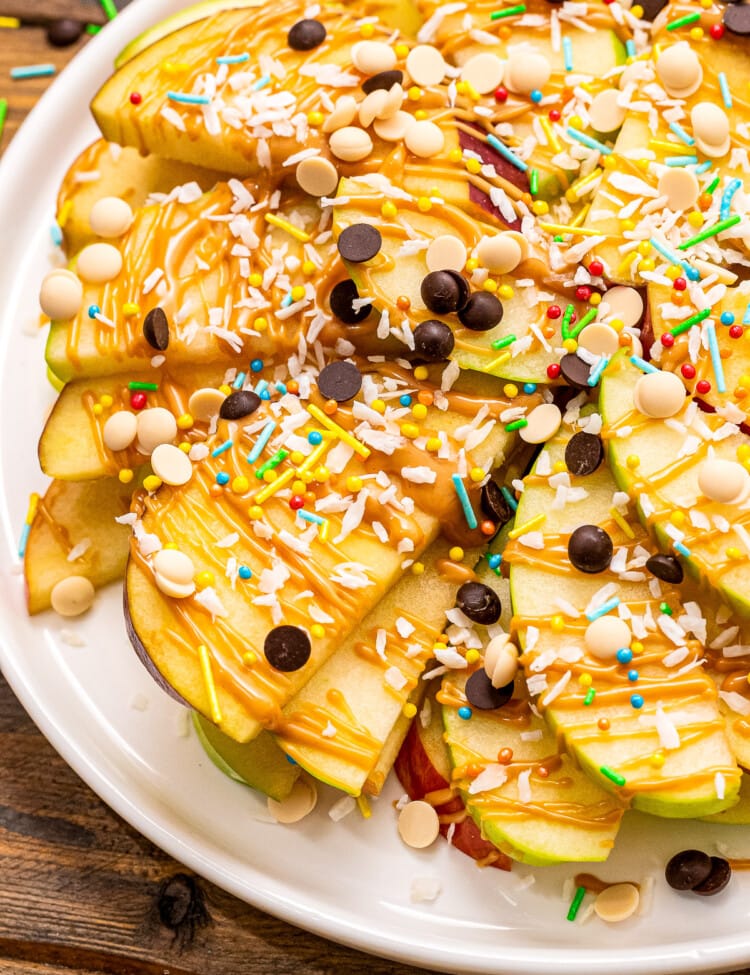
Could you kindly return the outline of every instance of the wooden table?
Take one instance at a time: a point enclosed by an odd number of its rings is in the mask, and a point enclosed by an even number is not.
[[[196,877],[133,830],[94,795],[41,736],[0,675],[0,975],[269,975],[319,975],[333,972],[340,975],[417,975],[417,969],[375,959],[315,937],[266,915]],[[8,97],[9,113],[0,149],[4,148],[50,80],[9,81],[11,66],[51,62],[61,69],[87,40],[62,50],[49,47],[42,28],[28,27],[0,33],[0,97]],[[0,0],[0,15],[71,16],[97,23],[104,19],[95,0]],[[733,975],[750,975],[749,969]]]

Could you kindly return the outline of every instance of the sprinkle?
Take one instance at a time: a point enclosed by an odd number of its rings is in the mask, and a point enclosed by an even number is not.
[[[0,18],[0,28],[16,29],[21,26],[21,22],[17,17],[4,16]]]
[[[132,381],[128,383],[128,389],[132,391],[148,391],[152,392],[157,391],[159,387],[157,383],[151,382]]]
[[[569,908],[567,915],[567,920],[573,922],[576,918],[586,893],[586,888],[583,886],[579,886],[576,890],[575,894]]]
[[[288,307],[293,303],[293,298],[292,293],[290,290],[284,297],[281,302],[282,309]]]
[[[538,120],[548,141],[555,152],[561,152],[561,146],[550,121],[545,115]]]
[[[509,423],[505,426],[505,432],[514,432],[521,429],[525,428],[528,424],[528,420],[525,418],[521,418]]]
[[[40,65],[19,66],[11,69],[10,75],[13,80],[21,80],[34,78],[51,76],[56,73],[56,67],[52,64],[38,64]]]
[[[207,96],[169,91],[167,94],[168,99],[178,103],[192,105],[206,105],[210,104],[210,98]]]
[[[19,542],[18,554],[19,558],[24,558],[26,547],[32,524],[36,515],[37,510],[40,497],[38,493],[34,492],[30,496],[29,504],[23,528],[21,534]]]
[[[649,241],[653,248],[667,260],[671,263],[675,265],[681,266],[691,280],[695,278],[692,276],[696,273],[690,265],[673,252],[664,244],[653,236]]]
[[[593,687],[589,687],[585,696],[583,703],[585,706],[589,706],[593,702],[596,692]]]
[[[468,707],[464,706],[459,708],[457,712],[460,718],[464,720],[469,720],[472,715],[472,710]]]
[[[304,231],[296,227],[288,221],[281,218],[274,214],[265,213],[265,221],[273,226],[286,231],[297,240],[303,243],[308,243],[311,239],[310,235]]]
[[[102,29],[102,25],[89,23],[85,27],[85,32],[90,36],[94,36],[99,33]]]
[[[557,234],[559,233],[563,234],[568,233],[575,235],[586,236],[604,236],[599,229],[579,227],[572,225],[565,225],[549,223],[544,223],[540,222],[539,227],[549,233]]]
[[[515,334],[510,334],[501,339],[496,340],[491,343],[492,349],[496,350],[505,348],[510,345],[517,340]]]
[[[702,163],[694,168],[693,172],[697,175],[699,175],[711,169],[713,165],[712,160],[707,160]]]
[[[670,130],[689,146],[693,146],[695,142],[694,138],[688,133],[685,130],[678,122],[674,121],[669,124]]]
[[[576,324],[573,329],[568,331],[568,337],[575,339],[586,326],[593,321],[597,314],[597,308],[591,308]]]
[[[254,391],[261,397],[268,388],[268,381],[264,379],[260,379],[257,383]]]
[[[631,39],[626,40],[626,53],[629,58],[635,58],[637,53],[635,42]]]
[[[24,524],[19,540],[18,555],[22,560],[24,558],[31,527],[29,524]]]
[[[687,558],[691,557],[691,552],[683,543],[679,542],[675,542],[673,546],[675,550],[680,554]]]
[[[276,420],[269,420],[260,432],[257,439],[254,444],[252,449],[245,459],[247,460],[248,464],[254,464],[263,452],[263,449],[271,438],[271,436],[276,428]]]
[[[282,395],[286,395],[287,391],[286,385],[283,382],[279,381],[274,384],[274,388]]]
[[[369,819],[372,814],[370,804],[368,798],[363,795],[356,796],[356,802],[359,812],[363,819]]]
[[[610,515],[627,537],[633,539],[635,536],[633,530],[627,521],[617,509],[614,507],[610,509]]]
[[[487,143],[493,148],[505,159],[521,171],[525,173],[528,169],[528,165],[515,154],[510,148],[505,146],[495,135],[491,134],[487,136]]]
[[[211,458],[215,458],[229,450],[230,450],[233,445],[233,440],[227,440],[221,445],[213,450],[211,454]]]
[[[198,645],[198,652],[202,674],[209,699],[212,720],[214,724],[220,725],[222,722],[222,714],[219,705],[207,646],[204,644]]]
[[[243,63],[249,60],[250,56],[247,52],[242,54],[220,56],[215,59],[218,64],[234,64]]]
[[[324,440],[320,445],[313,450],[303,463],[296,468],[297,474],[302,474],[314,467],[322,458],[330,447],[330,440]]]
[[[586,613],[586,618],[591,622],[593,622],[619,606],[620,602],[619,597],[614,597],[596,609]]]
[[[322,526],[326,521],[326,519],[316,513],[310,512],[303,509],[297,511],[298,517],[307,522]]]
[[[709,195],[713,194],[719,185],[720,181],[720,176],[716,175],[707,188],[705,189],[705,193]]]
[[[746,309],[743,319],[742,324],[745,325],[750,325],[750,302],[749,302]]]
[[[511,491],[505,486],[501,486],[501,492],[514,513],[517,509],[517,502]]]
[[[540,514],[521,525],[514,528],[508,532],[508,537],[511,539],[515,539],[526,533],[535,529],[546,520],[546,513],[540,513]]]
[[[705,332],[708,338],[709,348],[712,364],[717,386],[717,391],[722,394],[726,393],[726,385],[722,362],[714,322],[708,322],[705,328]]]
[[[611,781],[616,785],[621,787],[625,785],[626,781],[625,777],[620,774],[608,766],[601,766],[599,770],[601,774]]]
[[[592,388],[596,386],[600,380],[602,374],[609,364],[610,358],[606,356],[602,356],[598,361],[591,371],[587,381],[587,385]]]
[[[710,309],[705,309],[686,319],[678,325],[669,330],[669,334],[670,334],[676,337],[686,332],[695,325],[700,323],[705,319],[709,317],[711,313]]]
[[[258,91],[266,87],[271,83],[271,79],[269,75],[265,75],[252,85],[252,91]]]
[[[529,181],[530,191],[531,195],[535,195],[538,193],[539,175],[539,171],[536,169],[532,169],[529,176]]]
[[[588,175],[577,180],[569,187],[567,193],[568,199],[579,199],[586,194],[582,192],[588,188],[602,176],[603,170],[597,167]],[[571,224],[571,226],[579,226],[576,224]]]
[[[246,375],[244,372],[239,372],[233,384],[233,389],[237,390],[241,389],[245,381]]]
[[[728,218],[722,220],[710,227],[700,232],[699,234],[678,246],[678,250],[684,250],[703,241],[719,234],[740,222],[742,218],[738,213]]]
[[[570,338],[568,330],[571,320],[575,310],[574,306],[572,304],[568,304],[563,315],[561,326],[561,333],[564,340]]]
[[[255,495],[253,499],[255,503],[259,505],[286,486],[289,482],[295,478],[296,474],[292,468],[287,470],[274,481],[268,484]]]
[[[461,504],[468,527],[472,530],[478,528],[478,522],[470,501],[466,488],[460,475],[456,473],[452,475],[452,479],[456,493]]]
[[[669,23],[666,28],[668,31],[672,31],[684,26],[692,24],[699,20],[701,15],[699,12],[693,12],[677,19]]]
[[[728,109],[732,109],[733,103],[731,93],[728,84],[725,72],[719,72],[718,76],[718,80],[724,106]]]
[[[490,14],[490,20],[495,21],[519,14],[522,14],[526,12],[526,4],[522,3],[517,5],[500,10],[494,11]]]
[[[564,64],[565,70],[569,72],[573,70],[573,52],[572,43],[569,37],[564,37],[562,41],[564,60]]]
[[[256,470],[255,475],[257,479],[262,479],[265,473],[278,467],[286,458],[290,452],[282,448],[278,451]]]
[[[8,110],[8,102],[6,98],[0,98],[0,139],[3,133],[7,116]]]
[[[721,220],[725,220],[730,217],[731,202],[734,195],[742,186],[742,181],[736,178],[731,180],[725,189],[722,195],[720,207],[720,216]]]
[[[114,20],[118,12],[114,2],[114,0],[100,0],[100,4],[103,11],[108,20]]]
[[[50,227],[50,235],[53,245],[57,247],[61,246],[63,242],[63,236],[62,231],[58,223],[54,222]]]
[[[347,431],[342,428],[327,416],[316,405],[312,404],[308,406],[308,412],[323,425],[337,435],[339,439],[345,443],[361,456],[365,458],[370,457],[371,450],[359,441]]]
[[[587,147],[598,151],[604,155],[610,155],[613,150],[592,137],[569,126],[566,130],[569,137]]]
[[[698,160],[696,156],[684,155],[679,156],[670,156],[665,158],[666,165],[672,167],[680,167],[697,164]]]
[[[505,352],[498,356],[485,366],[482,370],[486,373],[492,373],[512,357],[510,352]]]

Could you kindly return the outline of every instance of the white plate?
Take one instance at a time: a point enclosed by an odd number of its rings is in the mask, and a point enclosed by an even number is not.
[[[36,441],[53,394],[43,379],[43,338],[36,327],[38,282],[55,256],[49,233],[57,185],[75,154],[97,135],[85,107],[124,43],[142,29],[181,6],[179,0],[139,0],[100,34],[57,80],[16,137],[0,167],[0,267],[3,273],[0,341],[0,660],[7,679],[37,724],[65,759],[110,806],[156,844],[203,876],[262,909],[322,935],[380,955],[451,972],[562,973],[669,973],[725,970],[750,961],[750,875],[736,875],[729,889],[713,900],[676,894],[663,881],[663,867],[669,855],[689,845],[711,850],[719,839],[737,856],[750,854],[750,830],[628,817],[610,863],[593,871],[608,879],[642,880],[652,874],[657,884],[650,913],[612,928],[594,918],[582,925],[566,922],[562,888],[573,867],[479,871],[469,859],[442,843],[425,853],[406,850],[398,840],[390,800],[400,792],[396,783],[379,801],[369,822],[354,814],[335,825],[325,813],[335,797],[325,793],[316,815],[292,829],[267,822],[264,802],[214,769],[193,736],[180,736],[182,711],[158,690],[130,650],[121,620],[119,587],[102,595],[88,619],[68,626],[50,614],[31,620],[26,617],[16,549],[30,490],[43,486],[36,462]],[[439,877],[443,892],[433,904],[414,904],[409,897],[413,879]],[[66,629],[86,641],[78,647],[66,643]]]

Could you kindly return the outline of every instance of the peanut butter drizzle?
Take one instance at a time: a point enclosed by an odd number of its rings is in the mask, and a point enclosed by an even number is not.
[[[574,876],[574,883],[576,887],[583,887],[588,891],[595,894],[599,894],[610,887],[624,883],[628,883],[635,887],[640,891],[641,885],[634,881],[605,881],[590,873],[580,873]]]

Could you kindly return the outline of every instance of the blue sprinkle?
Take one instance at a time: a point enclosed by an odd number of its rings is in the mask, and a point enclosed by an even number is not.
[[[673,122],[668,126],[674,134],[689,146],[693,146],[695,142],[694,138],[687,133],[677,122]]]
[[[31,528],[31,525],[27,523],[23,527],[19,540],[18,555],[20,559],[24,557],[27,544]]]
[[[601,356],[597,363],[591,371],[587,381],[587,385],[592,388],[596,386],[599,382],[603,373],[607,367],[610,360],[608,356]]]
[[[233,389],[237,390],[241,389],[245,381],[246,375],[244,372],[239,372],[233,384]]]
[[[587,147],[598,151],[604,155],[610,155],[613,150],[599,141],[569,126],[566,130],[567,135]]]
[[[95,304],[91,304],[88,309],[88,314],[91,319],[95,319],[99,315],[101,314],[101,310],[99,306]]]
[[[412,397],[408,394],[404,394],[399,398],[399,402],[402,407],[409,407],[412,402]]]
[[[491,569],[494,569],[499,567],[502,561],[502,555],[495,553],[488,555],[487,560],[488,564]]]
[[[628,672],[628,680],[632,682],[637,682],[639,678],[639,674],[637,670],[633,669]]]
[[[742,324],[745,325],[750,325],[750,302],[749,302],[746,309],[743,319]]]
[[[665,162],[667,166],[674,167],[682,167],[697,164],[698,160],[696,156],[683,155],[679,156],[674,156],[666,157]]]
[[[250,364],[251,371],[255,373],[262,371],[264,364],[263,359],[254,359]]]
[[[323,439],[322,432],[314,430],[309,433],[307,438],[309,443],[314,446],[316,446],[322,443]]]
[[[321,526],[326,523],[326,519],[316,513],[307,511],[304,509],[299,509],[297,512],[297,516],[306,522],[315,524]]]
[[[246,457],[247,462],[253,464],[260,456],[271,437],[277,425],[275,421],[269,420],[261,431],[253,447]]]
[[[626,42],[626,53],[629,58],[635,58],[637,53],[635,43],[633,39],[628,39]]]
[[[505,159],[521,171],[525,173],[528,169],[528,165],[515,154],[510,148],[505,146],[495,135],[491,134],[487,136],[487,143],[498,152]]]
[[[630,700],[631,704],[634,709],[641,709],[644,704],[644,698],[639,694],[632,694]]]
[[[270,389],[264,388],[259,394],[260,399],[266,401],[270,401],[271,397]]]
[[[537,383],[524,383],[523,388],[523,393],[530,395],[536,392],[537,388]]]
[[[258,91],[265,87],[271,83],[271,79],[269,75],[265,75],[256,82],[252,87],[253,91]]]
[[[243,580],[248,580],[252,578],[252,573],[251,569],[247,566],[241,565],[238,570],[239,577]]]
[[[478,527],[478,522],[465,486],[464,482],[459,474],[453,474],[452,479],[456,493],[460,502],[468,526],[472,531]]]
[[[192,105],[206,105],[210,104],[210,97],[203,95],[196,95],[170,91],[167,95],[168,99],[178,103]]]
[[[683,543],[679,542],[675,542],[673,548],[680,554],[687,558],[691,557],[691,551]]]
[[[718,75],[718,79],[723,102],[727,109],[731,109],[733,104],[731,95],[725,72],[720,72]]]
[[[697,176],[705,172],[706,172],[712,168],[713,164],[712,160],[706,160],[706,161],[695,167],[693,171]]]
[[[564,60],[564,64],[565,70],[569,72],[573,70],[573,52],[572,43],[569,37],[564,37],[562,41]]]
[[[218,64],[234,64],[243,63],[249,60],[250,56],[247,52],[239,55],[230,55],[220,56],[215,59]]]
[[[703,333],[707,336],[711,360],[717,386],[717,391],[721,394],[725,394],[727,389],[721,356],[715,329],[713,322],[707,322]]]
[[[281,307],[286,308],[290,306],[293,302],[293,296],[290,290],[284,297],[281,302]]]
[[[623,664],[627,664],[631,662],[633,657],[632,651],[628,648],[620,648],[617,652],[616,657],[619,662]]]
[[[598,619],[619,606],[620,602],[619,597],[613,597],[597,609],[585,614],[588,620],[592,622]]]
[[[631,356],[630,359],[631,364],[632,364],[645,373],[654,373],[659,371],[656,367],[637,356]]]
[[[53,245],[57,247],[61,246],[63,242],[63,236],[61,228],[57,223],[53,223],[50,227],[50,234]]]
[[[212,458],[216,458],[227,451],[230,450],[233,445],[233,440],[227,440],[213,451],[211,454]]]
[[[732,325],[735,321],[735,317],[733,313],[729,311],[726,311],[721,313],[720,320],[721,324],[728,326]]]
[[[227,472],[222,471],[217,473],[216,477],[216,481],[219,485],[224,486],[229,482],[230,478]]]
[[[530,93],[530,98],[533,103],[538,104],[542,101],[543,97],[542,91],[538,89],[533,89]]]
[[[681,266],[691,280],[698,280],[690,275],[694,269],[681,257],[668,248],[667,246],[655,237],[651,237],[649,242],[653,248],[672,264]]]
[[[469,720],[472,716],[472,711],[470,707],[463,706],[458,709],[458,716],[464,720]]]
[[[287,754],[286,757],[285,755],[287,761],[292,765],[295,766],[298,764],[295,760],[294,758]]]
[[[514,513],[517,509],[517,502],[511,491],[505,486],[501,486],[501,492]]]
[[[735,178],[730,181],[723,192],[720,207],[720,219],[724,220],[730,217],[731,205],[733,196],[742,186],[742,180]]]
[[[262,397],[263,393],[267,390],[268,386],[267,380],[261,378],[256,385],[254,390],[258,395]]]
[[[20,80],[41,77],[53,76],[56,72],[55,66],[51,64],[38,64],[40,65],[21,66],[12,68],[10,72],[10,77],[14,80]]]
[[[276,389],[281,395],[285,395],[287,392],[287,388],[285,384],[279,381],[274,384]]]

